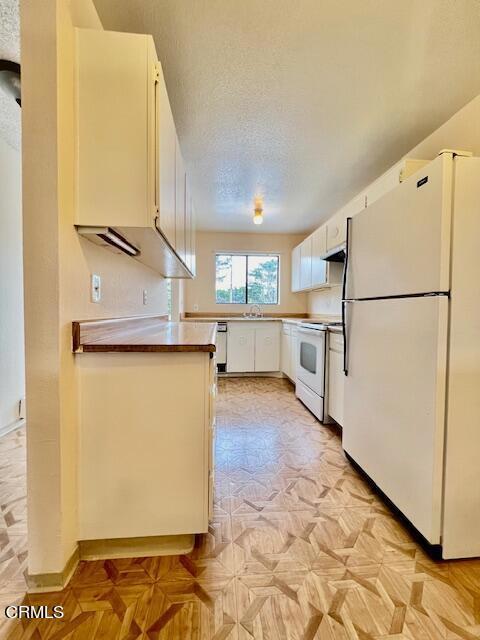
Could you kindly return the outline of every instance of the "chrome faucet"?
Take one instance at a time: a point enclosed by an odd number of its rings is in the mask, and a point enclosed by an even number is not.
[[[250,308],[250,316],[258,318],[263,317],[263,314],[259,305],[257,304],[252,304]]]

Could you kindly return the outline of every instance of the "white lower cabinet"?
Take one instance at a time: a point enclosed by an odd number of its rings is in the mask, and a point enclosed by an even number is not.
[[[276,321],[271,322],[261,321],[241,321],[237,322],[229,322],[228,326],[227,349],[227,372],[235,373],[248,372],[271,372],[280,370],[280,331],[281,323]]]
[[[339,424],[343,426],[344,418],[344,384],[343,361],[343,335],[331,332],[329,335],[329,364],[328,373],[329,377],[328,388],[328,414]]]
[[[254,371],[255,363],[255,330],[245,322],[228,323],[227,346],[227,372],[250,372]]]
[[[281,341],[281,370],[292,382],[296,383],[297,355],[297,339],[298,329],[296,325],[288,323],[283,323]]]
[[[79,390],[79,540],[91,540],[203,533],[207,531],[213,507],[216,374],[215,361],[209,353],[185,352],[181,353],[88,353],[75,355]]]
[[[281,324],[278,322],[264,323],[267,325],[255,329],[255,366],[254,370],[257,372],[271,372],[280,370],[280,330]]]
[[[290,358],[291,359],[290,370],[291,373],[290,378],[295,384],[297,380],[297,373],[298,351],[298,328],[296,325],[292,325],[291,330]]]
[[[292,378],[291,363],[292,360],[291,355],[291,327],[289,324],[283,323],[282,329],[281,344],[281,372],[290,378]]]

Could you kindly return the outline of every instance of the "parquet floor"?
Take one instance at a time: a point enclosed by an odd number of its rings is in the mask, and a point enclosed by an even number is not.
[[[25,428],[20,428],[0,438],[0,637],[5,637],[8,624],[4,614],[5,607],[10,604],[19,604],[23,601],[26,589],[24,574],[27,569],[27,530],[26,507],[26,461]]]
[[[295,398],[290,384],[282,379],[221,379],[218,406],[216,453],[216,512],[208,534],[199,539],[195,550],[188,556],[81,563],[68,588],[61,593],[28,596],[25,601],[36,604],[64,604],[66,616],[63,621],[31,620],[11,626],[8,637],[14,640],[89,640],[112,639],[308,640],[451,640],[480,638],[480,561],[433,563],[345,459],[337,430],[319,424]],[[0,479],[4,523],[1,574],[16,589],[24,564],[22,508],[16,513],[13,501],[21,495],[10,478],[22,483],[22,477],[2,461],[1,472],[8,477]],[[17,459],[21,435],[9,438],[12,463]]]

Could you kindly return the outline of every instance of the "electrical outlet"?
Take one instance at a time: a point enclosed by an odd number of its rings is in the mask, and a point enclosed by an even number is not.
[[[194,304],[193,307],[194,312],[198,312],[199,308],[198,304]]]
[[[101,300],[101,277],[96,274],[91,274],[91,303],[99,303]]]
[[[148,296],[147,291],[145,288],[143,291],[143,305],[147,305],[148,300]]]

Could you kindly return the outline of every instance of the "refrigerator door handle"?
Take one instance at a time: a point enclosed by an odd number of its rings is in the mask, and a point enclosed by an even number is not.
[[[345,257],[343,273],[342,286],[342,300],[347,300],[347,282],[349,261],[350,247],[351,226],[352,218],[347,216],[346,225],[346,240]]]
[[[343,273],[342,292],[342,322],[343,344],[343,371],[345,376],[348,376],[348,345],[347,328],[346,324],[347,320],[347,314],[346,309],[347,301],[347,283],[350,247],[351,225],[352,218],[347,216],[346,225],[346,239],[345,260]]]
[[[347,321],[347,313],[346,311],[348,303],[344,300],[342,302],[342,322],[343,344],[343,372],[345,376],[348,376],[348,354]]]

